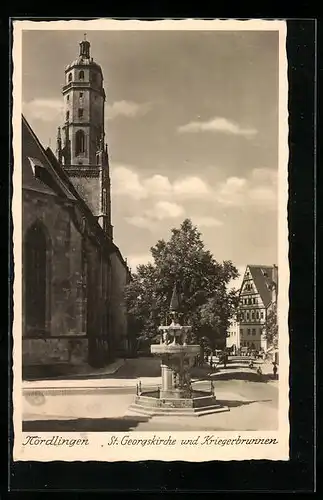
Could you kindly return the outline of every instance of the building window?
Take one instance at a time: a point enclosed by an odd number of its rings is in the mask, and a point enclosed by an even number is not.
[[[80,93],[79,97],[82,98],[83,98],[83,92],[80,92]]]
[[[68,78],[68,82],[71,82],[72,80],[72,73],[69,73]]]
[[[46,320],[48,312],[49,300],[49,294],[50,272],[49,261],[47,257],[49,242],[46,236],[46,230],[41,222],[35,222],[27,232],[24,244],[24,261],[23,266],[25,291],[24,295],[25,305],[25,313],[26,327],[35,334],[44,334],[46,330]]]
[[[246,319],[249,320],[249,312],[246,312]]]
[[[264,317],[264,313],[262,311],[261,313],[261,319],[265,318]]]
[[[67,111],[66,114],[66,121],[70,120],[69,119],[69,111]]]
[[[79,73],[79,80],[84,80],[84,72],[82,69]]]
[[[256,330],[254,327],[252,330],[252,335],[256,335]]]
[[[78,110],[78,118],[83,118],[83,110],[84,109],[80,108]]]
[[[249,297],[248,301],[248,305],[251,305],[251,299]]]
[[[247,331],[247,335],[250,335],[250,328],[248,328]]]
[[[70,99],[70,96],[68,94],[67,96],[67,101],[71,100]]]
[[[259,319],[259,311],[257,311],[256,314],[256,318]]]
[[[85,135],[83,130],[78,130],[75,135],[75,154],[78,155],[85,152]]]

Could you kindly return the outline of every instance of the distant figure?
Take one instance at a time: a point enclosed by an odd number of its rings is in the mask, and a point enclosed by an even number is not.
[[[262,374],[262,370],[260,366],[257,368],[257,373],[260,377]]]
[[[275,380],[276,378],[278,369],[276,361],[274,361],[273,364],[273,373]]]
[[[250,360],[249,364],[249,368],[252,369],[254,368],[253,360]]]

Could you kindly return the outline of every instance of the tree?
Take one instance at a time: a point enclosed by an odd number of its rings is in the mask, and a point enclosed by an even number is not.
[[[157,337],[158,328],[159,324],[169,324],[169,306],[174,283],[176,283],[180,299],[180,320],[191,325],[194,338],[197,342],[204,337],[208,338],[213,345],[225,339],[227,326],[237,300],[235,290],[228,291],[227,286],[230,281],[238,277],[238,272],[231,261],[225,261],[221,264],[217,262],[209,251],[205,249],[200,233],[190,220],[186,218],[178,229],[172,229],[169,241],[160,240],[150,249],[153,259],[153,264],[139,265],[126,289],[126,301],[128,314],[139,338],[152,340]]]
[[[278,348],[278,328],[277,313],[277,309],[274,305],[270,310],[267,315],[266,326],[265,333],[267,342],[269,346],[273,346],[274,348]]]

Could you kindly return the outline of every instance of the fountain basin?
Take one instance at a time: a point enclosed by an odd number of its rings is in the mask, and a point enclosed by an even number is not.
[[[171,354],[182,354],[186,356],[190,356],[194,357],[200,353],[200,345],[190,345],[168,344],[152,344],[151,347],[151,353],[156,355]]]
[[[230,411],[228,407],[223,406],[216,401],[216,397],[211,393],[193,390],[190,397],[182,398],[160,397],[159,391],[147,391],[143,392],[139,395],[137,395],[133,403],[129,408],[129,412],[145,416],[165,416],[169,415],[180,416],[199,416],[226,411]]]

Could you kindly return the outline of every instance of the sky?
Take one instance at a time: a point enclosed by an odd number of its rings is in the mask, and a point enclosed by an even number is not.
[[[150,248],[161,238],[169,239],[171,228],[178,227],[185,218],[191,218],[202,234],[205,245],[218,261],[231,260],[242,274],[247,264],[270,265],[277,262],[278,94],[278,32],[270,31],[89,31],[87,37],[91,44],[91,56],[102,66],[106,96],[106,134],[109,150],[112,191],[112,219],[115,242],[133,270],[140,263],[146,263],[151,259]],[[22,72],[23,112],[42,144],[55,150],[57,127],[63,123],[63,100],[61,92],[65,66],[77,57],[83,32],[73,31],[24,31],[23,36]]]

